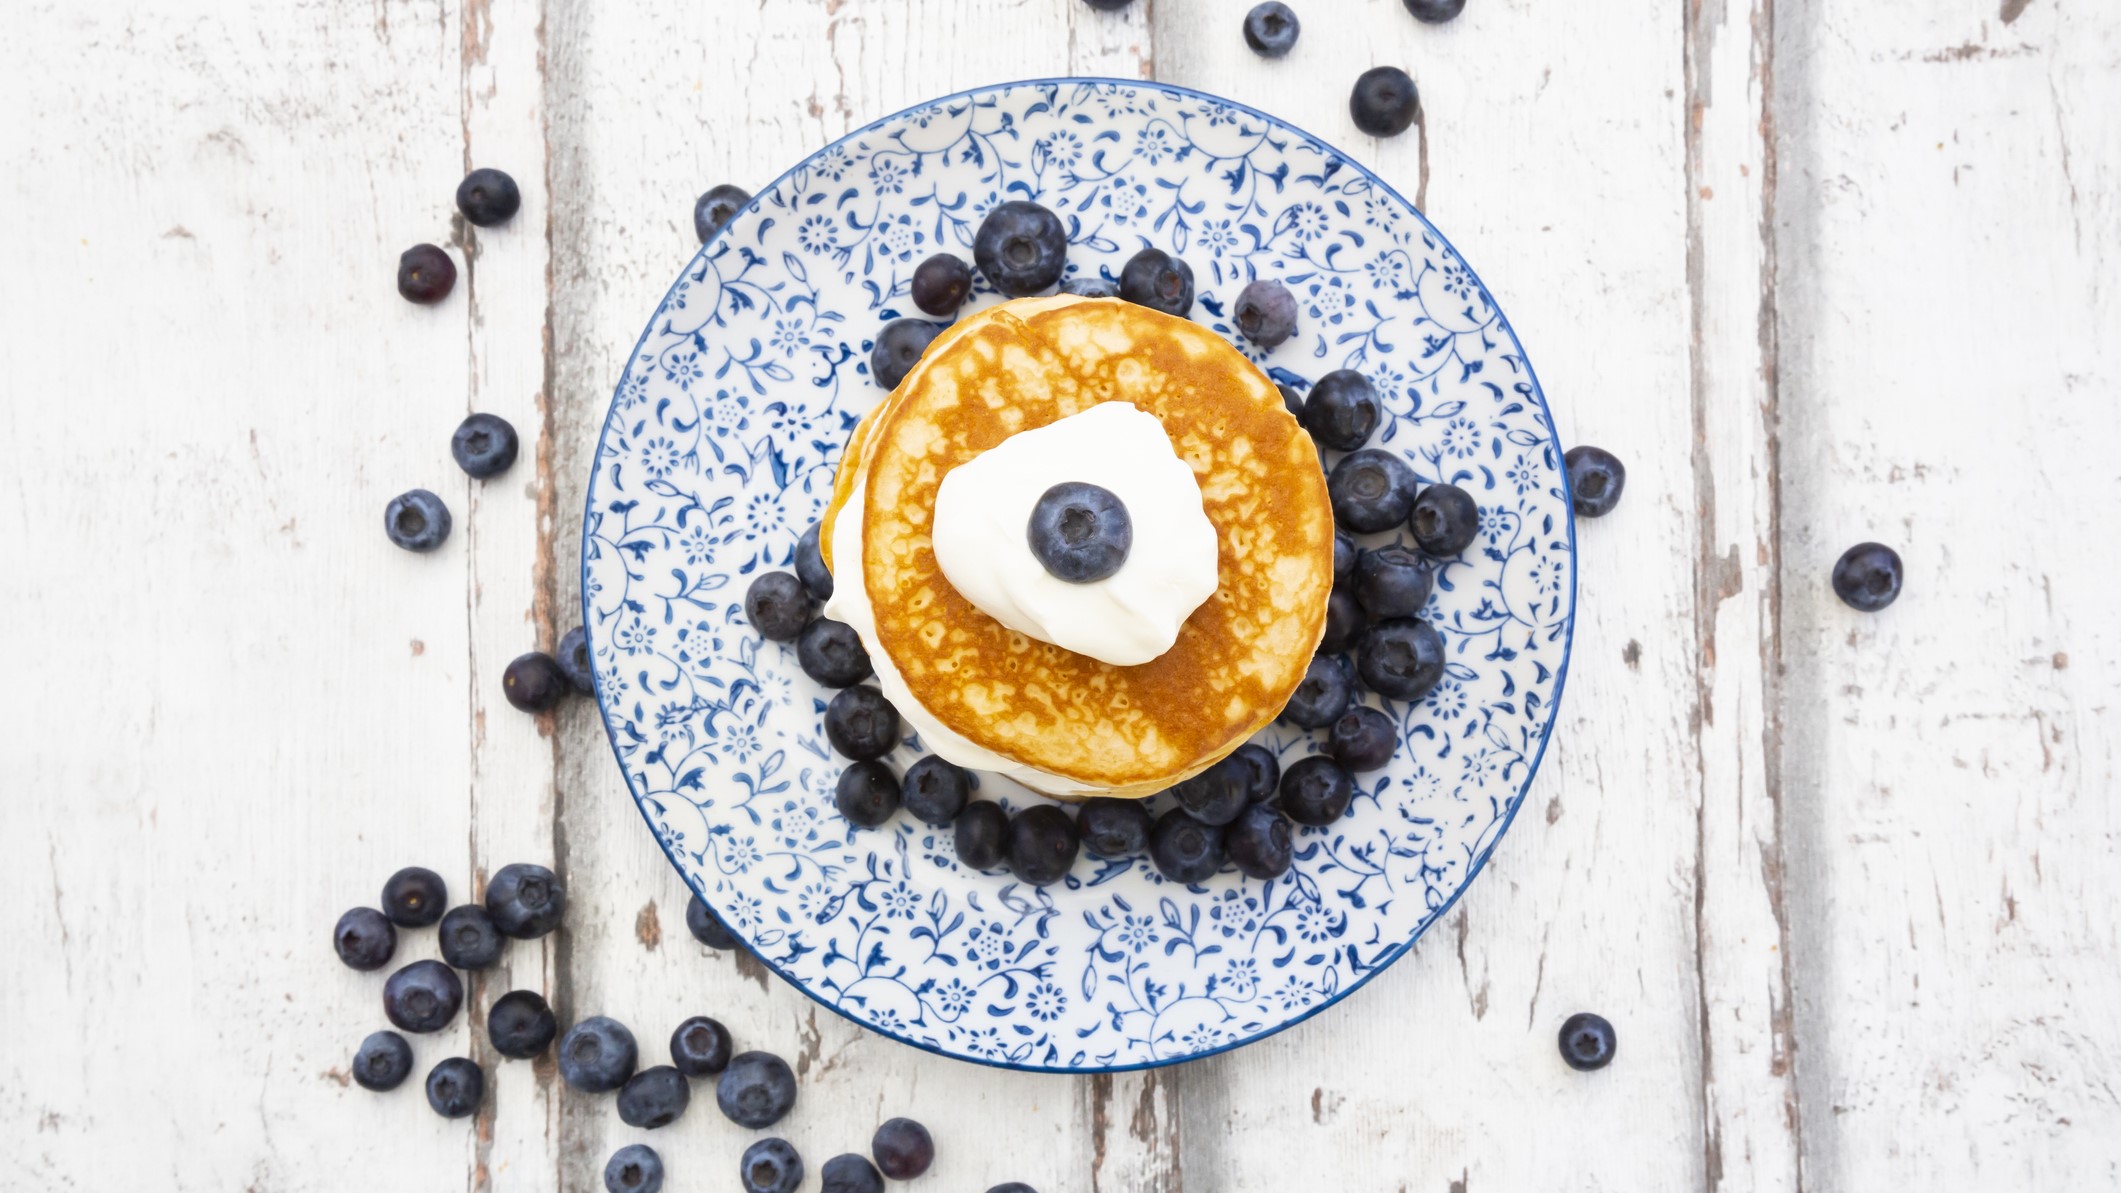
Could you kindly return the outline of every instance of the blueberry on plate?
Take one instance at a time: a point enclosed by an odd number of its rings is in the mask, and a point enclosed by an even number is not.
[[[1336,529],[1334,540],[1334,552],[1333,573],[1336,586],[1344,584],[1353,579],[1360,557],[1360,550],[1352,538],[1344,531]]]
[[[434,493],[423,489],[412,489],[394,498],[387,504],[385,517],[386,535],[392,543],[406,550],[421,553],[433,551],[448,538],[453,521],[447,507]]]
[[[1286,873],[1293,861],[1290,821],[1280,810],[1270,805],[1259,804],[1250,806],[1224,833],[1224,845],[1230,860],[1244,875],[1261,880],[1277,878]]]
[[[804,1167],[800,1154],[787,1140],[776,1137],[770,1137],[753,1142],[744,1152],[740,1161],[740,1180],[745,1193],[793,1193],[802,1183]]]
[[[907,769],[900,787],[903,806],[918,819],[931,826],[940,827],[953,823],[970,798],[971,780],[966,771],[937,755],[926,755]]]
[[[1219,826],[1232,822],[1249,804],[1251,775],[1244,764],[1226,756],[1202,771],[1171,788],[1170,792],[1178,806],[1203,824]]]
[[[573,685],[557,660],[541,651],[532,651],[519,656],[510,662],[504,670],[503,679],[504,696],[511,705],[521,711],[535,713],[548,711],[556,707]]]
[[[487,909],[502,934],[513,939],[534,939],[546,935],[559,925],[565,908],[566,895],[564,885],[550,869],[537,864],[516,863],[503,866],[488,884],[485,901]]]
[[[1354,593],[1367,615],[1373,619],[1408,617],[1418,614],[1431,595],[1434,575],[1427,562],[1414,552],[1394,546],[1364,553],[1358,565]]]
[[[460,183],[455,196],[456,205],[467,221],[478,227],[488,227],[504,222],[517,213],[521,202],[519,187],[509,174],[495,168],[479,168],[471,171]]]
[[[1006,296],[1019,297],[1040,293],[1058,282],[1066,266],[1067,236],[1061,221],[1053,212],[1035,203],[1020,200],[1001,203],[985,215],[974,239],[975,263],[994,289]]]
[[[438,1062],[429,1072],[425,1087],[428,1103],[435,1112],[445,1118],[459,1118],[471,1115],[477,1108],[483,1097],[485,1086],[483,1071],[470,1058],[452,1057]]]
[[[1344,663],[1332,656],[1321,654],[1314,657],[1281,713],[1281,718],[1301,728],[1316,729],[1329,725],[1340,716],[1352,697],[1352,684]]]
[[[1317,827],[1330,826],[1345,813],[1354,791],[1352,776],[1331,758],[1312,754],[1286,768],[1281,784],[1280,807],[1289,819],[1297,823]]]
[[[402,297],[415,303],[432,304],[445,298],[452,290],[456,277],[456,267],[448,254],[435,245],[422,243],[406,250],[401,254],[397,276],[397,288]]]
[[[432,1033],[447,1026],[462,1005],[463,989],[461,981],[452,969],[438,961],[425,959],[412,962],[394,972],[386,981],[383,993],[385,1015],[396,1028],[413,1033]]]
[[[1350,649],[1358,644],[1367,624],[1367,619],[1360,603],[1350,588],[1337,586],[1329,596],[1325,630],[1319,646],[1320,653],[1337,654]]]
[[[1404,5],[1411,15],[1424,23],[1442,23],[1452,20],[1462,12],[1467,0],[1403,0]]]
[[[954,824],[954,843],[958,860],[967,867],[976,870],[992,870],[1000,865],[1005,855],[1008,832],[1008,816],[999,804],[989,801],[974,801],[967,804]]]
[[[1023,809],[1009,820],[1005,858],[1010,870],[1018,880],[1037,886],[1051,885],[1066,875],[1075,862],[1081,844],[1075,818],[1053,804],[1040,804]]]
[[[732,1055],[733,1042],[726,1028],[716,1020],[706,1016],[693,1016],[680,1023],[671,1036],[670,1051],[674,1069],[688,1077],[697,1078],[718,1074],[726,1068]]]
[[[1279,280],[1259,279],[1248,284],[1239,294],[1232,307],[1232,321],[1240,333],[1263,349],[1272,350],[1290,339],[1297,329],[1297,305],[1293,294]],[[1255,14],[1265,8],[1287,8],[1271,3],[1254,10]]]
[[[1350,772],[1367,772],[1383,768],[1396,752],[1400,739],[1396,723],[1381,710],[1361,705],[1352,705],[1331,725],[1327,753]]]
[[[1903,580],[1903,561],[1892,548],[1875,542],[1865,542],[1849,548],[1834,565],[1831,578],[1834,593],[1849,607],[1864,612],[1877,612],[1892,604],[1900,593]]]
[[[1248,743],[1239,747],[1230,757],[1244,779],[1249,802],[1262,803],[1272,799],[1278,788],[1280,768],[1276,755],[1265,747],[1256,743]]]
[[[1359,449],[1379,425],[1380,407],[1373,386],[1365,376],[1352,370],[1343,369],[1327,373],[1316,381],[1306,397],[1300,422],[1321,446],[1342,451]]]
[[[1363,682],[1373,690],[1393,699],[1414,700],[1426,695],[1442,679],[1445,663],[1441,636],[1426,621],[1400,617],[1371,626],[1357,655],[1357,670]]]
[[[836,785],[835,806],[849,821],[861,828],[877,828],[888,822],[900,805],[900,789],[898,781],[886,764],[875,759],[852,762],[844,769]]]
[[[740,947],[740,942],[729,930],[723,922],[696,894],[689,902],[686,911],[686,924],[691,935],[701,943],[711,948],[725,951],[734,950]]]
[[[1117,282],[1101,276],[1082,275],[1062,282],[1058,292],[1085,298],[1116,298],[1119,294]]]
[[[346,911],[336,923],[333,934],[333,944],[339,959],[350,968],[360,971],[375,970],[388,963],[395,952],[396,930],[384,914],[372,908],[358,907]]]
[[[1243,20],[1243,37],[1248,47],[1263,58],[1276,59],[1288,54],[1300,35],[1300,23],[1288,5],[1277,0],[1268,0],[1253,7]]]
[[[799,539],[794,556],[795,571],[804,588],[818,601],[828,600],[833,592],[833,578],[823,559],[820,547],[821,523],[814,523]]]
[[[1223,860],[1223,830],[1219,827],[1204,824],[1181,809],[1174,808],[1159,816],[1151,830],[1149,850],[1150,857],[1157,870],[1168,880],[1184,884],[1199,883],[1214,875],[1220,868]]]
[[[874,759],[886,754],[898,744],[901,734],[901,720],[895,709],[876,687],[855,686],[841,690],[828,705],[825,720],[826,733],[832,746],[844,756],[855,761]]]
[[[1578,446],[1567,451],[1563,459],[1569,484],[1572,507],[1577,516],[1591,518],[1606,516],[1617,506],[1625,486],[1626,469],[1619,459],[1603,449],[1591,446]]]
[[[931,1134],[921,1123],[905,1117],[894,1117],[881,1124],[873,1134],[871,1148],[878,1169],[893,1180],[911,1180],[926,1172],[934,1160],[935,1150]]]
[[[1559,1033],[1559,1046],[1563,1059],[1570,1067],[1579,1071],[1591,1071],[1603,1068],[1611,1062],[1618,1044],[1614,1027],[1601,1016],[1591,1013],[1577,1013],[1564,1020]]]
[[[1479,530],[1479,507],[1467,491],[1454,484],[1438,483],[1425,486],[1413,504],[1408,523],[1418,546],[1430,556],[1445,557],[1459,554],[1475,540]]]
[[[749,1051],[733,1057],[718,1078],[716,1090],[717,1103],[723,1114],[738,1125],[753,1129],[769,1127],[785,1116],[793,1107],[797,1092],[795,1076],[786,1062],[776,1055],[761,1051]]]
[[[555,653],[555,660],[572,687],[578,692],[587,695],[594,692],[593,663],[584,627],[578,625],[563,636]]]
[[[515,989],[496,999],[489,1011],[487,1023],[487,1038],[494,1048],[504,1056],[514,1059],[529,1059],[543,1052],[557,1036],[556,1017],[546,999],[535,991]]]
[[[821,1185],[820,1193],[884,1193],[885,1186],[882,1176],[868,1158],[852,1153],[845,1153],[828,1160],[820,1169]]]
[[[1419,109],[1418,91],[1412,78],[1401,68],[1384,66],[1367,70],[1357,78],[1350,96],[1350,114],[1357,128],[1371,136],[1386,137],[1401,134],[1414,123]]]
[[[869,360],[872,376],[877,385],[887,390],[895,390],[942,329],[939,325],[923,320],[901,318],[886,324],[877,335]]]
[[[1361,449],[1347,453],[1332,469],[1328,478],[1329,495],[1337,524],[1359,533],[1373,533],[1389,529],[1407,519],[1416,502],[1419,485],[1410,467],[1395,453],[1373,449]]]
[[[1277,382],[1277,388],[1283,400],[1283,404],[1290,414],[1300,420],[1302,416],[1303,398],[1287,383]]]
[[[386,1091],[400,1086],[409,1074],[413,1063],[413,1054],[410,1046],[403,1036],[394,1031],[383,1030],[374,1032],[364,1038],[353,1059],[351,1073],[353,1080],[362,1087],[374,1091]]]
[[[794,574],[784,571],[764,572],[754,579],[747,591],[744,604],[747,620],[766,638],[778,641],[794,640],[809,622],[815,611],[815,603],[802,583]]]
[[[705,243],[752,200],[749,192],[735,185],[724,183],[712,187],[696,200],[694,216],[696,234],[701,243]]]
[[[1094,857],[1109,861],[1122,860],[1136,856],[1146,849],[1151,823],[1148,813],[1140,800],[1111,797],[1094,797],[1081,804],[1077,817],[1077,826],[1084,849]]]
[[[575,1089],[591,1093],[606,1092],[620,1088],[635,1072],[638,1056],[636,1041],[629,1029],[617,1021],[606,1016],[594,1016],[576,1023],[561,1037],[557,1053],[558,1070],[563,1080]]]
[[[915,306],[928,314],[940,317],[953,315],[969,296],[973,281],[971,267],[960,257],[951,253],[938,253],[923,261],[915,270],[910,283],[910,296]]]
[[[382,891],[381,904],[384,913],[396,926],[410,928],[426,927],[437,922],[447,908],[447,889],[443,879],[432,870],[417,866],[401,868],[388,879]]]
[[[659,1065],[639,1071],[625,1082],[615,1099],[620,1120],[630,1126],[643,1129],[657,1129],[668,1125],[682,1116],[689,1104],[691,1089],[686,1076],[673,1066]]]
[[[453,968],[470,971],[485,969],[499,962],[505,942],[486,909],[477,904],[466,904],[450,909],[442,918],[439,931],[441,953],[444,961]]]
[[[821,617],[812,621],[801,631],[797,644],[798,663],[809,677],[827,687],[843,688],[853,685],[871,673],[872,664],[856,631],[845,623]]]
[[[1124,563],[1132,547],[1132,520],[1124,503],[1108,489],[1083,482],[1063,482],[1049,487],[1036,502],[1025,530],[1032,553],[1050,574],[1069,583],[1090,583],[1114,575]]]
[[[520,441],[512,424],[497,416],[485,413],[474,413],[466,417],[453,434],[451,441],[452,456],[463,471],[472,478],[487,479],[506,471],[516,461]]]
[[[1119,283],[1119,296],[1127,301],[1178,317],[1186,317],[1194,302],[1194,279],[1190,267],[1182,260],[1155,248],[1144,248],[1129,259],[1123,267]]]
[[[664,1167],[659,1155],[652,1147],[644,1144],[631,1144],[614,1151],[604,1168],[603,1179],[607,1193],[660,1193],[664,1179]]]

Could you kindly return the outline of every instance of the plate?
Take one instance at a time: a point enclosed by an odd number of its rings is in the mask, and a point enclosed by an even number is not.
[[[1514,816],[1550,735],[1568,657],[1574,600],[1573,527],[1552,422],[1521,344],[1477,276],[1413,206],[1343,152],[1245,105],[1177,87],[1120,80],[1056,79],[995,86],[928,102],[849,134],[774,181],[689,262],[653,315],[619,382],[600,440],[586,503],[581,585],[600,708],[629,791],[683,878],[774,971],[817,1001],[890,1038],[953,1057],[1026,1070],[1096,1072],[1161,1065],[1222,1051],[1286,1028],[1342,998],[1404,954],[1476,876]],[[1387,410],[1373,445],[1401,451],[1423,481],[1446,479],[1473,491],[1484,512],[1476,545],[1440,569],[1428,616],[1447,638],[1448,677],[1418,703],[1379,702],[1401,725],[1405,744],[1389,770],[1363,775],[1347,817],[1329,829],[1299,828],[1295,867],[1269,883],[1226,872],[1190,888],[1165,881],[1145,859],[1108,865],[1083,856],[1063,883],[1040,889],[959,865],[951,838],[903,813],[879,830],[855,829],[832,803],[840,768],[821,729],[827,693],[801,673],[791,647],[758,639],[740,612],[752,576],[789,565],[797,538],[823,511],[848,430],[882,395],[866,368],[871,339],[886,320],[919,313],[905,296],[914,267],[937,250],[966,256],[983,212],[1016,197],[1053,208],[1070,229],[1069,272],[1112,276],[1144,244],[1184,256],[1197,274],[1195,319],[1224,333],[1291,387],[1344,366],[1369,375]],[[1237,291],[1255,277],[1280,278],[1300,300],[1299,336],[1264,355],[1235,335],[1226,316]],[[1277,723],[1257,737],[1287,764],[1320,746],[1316,737]],[[979,793],[1014,808],[1040,798],[990,775]],[[921,752],[910,739],[889,760],[900,771]],[[982,288],[966,311],[998,300]]]

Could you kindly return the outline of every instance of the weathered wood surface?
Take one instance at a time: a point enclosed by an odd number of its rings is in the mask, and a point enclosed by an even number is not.
[[[412,1086],[380,1098],[347,1083],[350,1047],[379,1021],[376,981],[329,960],[327,925],[402,863],[434,865],[467,895],[511,859],[556,863],[575,900],[567,930],[472,985],[476,1014],[512,985],[547,991],[563,1018],[616,1014],[653,1050],[680,1017],[707,1011],[803,1070],[804,1096],[785,1129],[815,1166],[900,1112],[937,1129],[937,1190],[1018,1180],[1056,1190],[2105,1188],[2121,1182],[2121,813],[2115,803],[2116,579],[2108,519],[2121,485],[2121,8],[2056,0],[1944,0],[1917,8],[1836,0],[1652,0],[1630,7],[1478,0],[1451,26],[1416,25],[1394,0],[1307,0],[1297,52],[1262,63],[1237,38],[1238,3],[1147,0],[1114,17],[1069,0],[900,0],[195,3],[26,6],[8,22],[0,220],[14,238],[0,282],[0,604],[14,633],[0,716],[0,887],[10,914],[0,998],[0,1189],[596,1189],[603,1157],[638,1134],[537,1066],[506,1064],[474,1125],[437,1120]],[[498,698],[502,666],[575,624],[578,515],[592,439],[625,351],[688,252],[690,199],[713,181],[763,182],[830,137],[930,95],[999,79],[1063,73],[1153,77],[1235,96],[1336,140],[1418,199],[1482,273],[1525,337],[1566,439],[1607,445],[1631,466],[1623,508],[1580,529],[1581,619],[1558,735],[1518,824],[1468,898],[1411,957],[1346,1004],[1256,1047],[1172,1070],[1079,1080],[1003,1073],[919,1054],[866,1034],[683,932],[683,892],[630,806],[590,708],[528,720]],[[1389,143],[1357,136],[1344,111],[1351,76],[1386,61],[1411,68],[1425,91],[1422,127]],[[675,1188],[730,1187],[745,1133],[702,1106],[657,1137]],[[1900,546],[1909,594],[1876,618],[1843,610],[1824,582],[1841,547],[1871,536]],[[499,482],[466,484],[447,459],[447,431],[470,409],[498,411],[526,432],[525,461]],[[437,489],[458,519],[437,557],[407,557],[377,533],[382,501],[412,484]],[[524,212],[498,230],[455,225],[449,195],[468,164],[501,165],[524,186]],[[396,252],[419,239],[450,245],[463,271],[448,303],[414,309],[390,293]],[[1619,1062],[1587,1078],[1557,1063],[1554,1029],[1571,1010],[1599,1009],[1621,1030]],[[480,1046],[464,1026],[417,1046],[421,1063]]]

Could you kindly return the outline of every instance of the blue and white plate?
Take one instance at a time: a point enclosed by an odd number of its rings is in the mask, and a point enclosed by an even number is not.
[[[581,583],[599,702],[626,782],[656,837],[691,887],[779,974],[818,1001],[893,1039],[967,1060],[1032,1070],[1095,1072],[1166,1064],[1256,1041],[1339,1000],[1402,955],[1466,888],[1512,820],[1548,740],[1567,662],[1574,602],[1573,531],[1555,432],[1522,346],[1480,280],[1418,211],[1349,156],[1263,113],[1196,91],[1133,81],[1062,79],[1004,85],[948,97],[881,120],[824,149],[776,181],[689,262],[652,317],[611,403],[587,497]],[[1271,883],[1225,873],[1190,888],[1164,881],[1145,860],[1106,865],[1084,856],[1063,883],[1040,889],[959,865],[950,836],[902,814],[879,831],[854,828],[833,807],[840,762],[821,730],[827,692],[804,676],[790,647],[760,640],[741,616],[742,594],[758,571],[789,567],[797,537],[822,513],[849,429],[881,395],[866,369],[871,339],[886,320],[918,313],[906,296],[914,267],[939,249],[967,257],[981,215],[1011,197],[1039,201],[1069,227],[1069,271],[1111,276],[1145,244],[1183,256],[1198,277],[1197,320],[1226,334],[1293,388],[1343,366],[1371,377],[1387,408],[1375,445],[1401,451],[1422,480],[1448,480],[1474,492],[1484,511],[1477,544],[1441,569],[1428,615],[1448,642],[1448,678],[1418,703],[1380,703],[1401,724],[1405,746],[1387,771],[1364,775],[1347,818],[1328,829],[1299,829],[1294,870]],[[1264,355],[1234,334],[1227,315],[1237,291],[1256,277],[1281,278],[1301,302],[1298,338]],[[1287,764],[1320,748],[1318,737],[1275,724],[1258,738]],[[1018,808],[1038,796],[984,775],[981,794]],[[900,769],[921,753],[910,739],[890,759]]]

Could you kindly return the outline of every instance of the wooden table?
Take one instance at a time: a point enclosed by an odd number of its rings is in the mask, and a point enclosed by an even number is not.
[[[567,928],[471,985],[477,1009],[516,985],[547,991],[563,1018],[615,1014],[655,1050],[679,1017],[706,1011],[798,1065],[804,1093],[785,1131],[816,1166],[900,1112],[933,1125],[942,1157],[919,1189],[1164,1190],[2091,1190],[2121,1183],[2121,816],[2115,803],[2121,415],[2121,5],[2073,0],[1638,0],[1629,4],[1475,0],[1453,25],[1419,26],[1392,0],[1296,0],[1306,28],[1290,59],[1261,62],[1239,40],[1240,0],[1142,0],[1115,16],[1066,0],[720,0],[82,4],[29,0],[7,18],[0,358],[0,601],[11,633],[0,703],[0,881],[8,923],[0,1001],[0,1189],[595,1189],[605,1155],[641,1135],[537,1065],[499,1062],[462,1022],[419,1058],[469,1050],[496,1073],[476,1126],[348,1085],[349,1052],[379,1022],[378,981],[331,959],[329,925],[403,863],[433,865],[463,894],[510,860],[553,862],[573,892]],[[1613,448],[1631,469],[1619,512],[1581,527],[1577,648],[1555,744],[1490,872],[1412,956],[1341,1007],[1259,1045],[1171,1070],[1077,1079],[989,1071],[876,1039],[683,931],[684,891],[636,816],[587,702],[532,720],[501,701],[501,667],[577,622],[578,515],[593,438],[627,348],[695,242],[691,200],[713,182],[762,183],[831,137],[920,99],[986,81],[1067,73],[1156,77],[1253,102],[1343,145],[1417,199],[1489,281],[1534,355],[1564,438]],[[704,1104],[653,1138],[681,1191],[732,1188],[744,1133]],[[1357,135],[1345,110],[1353,75],[1380,62],[1408,66],[1426,96],[1422,127],[1384,143]],[[1840,607],[1826,586],[1837,553],[1868,537],[1899,546],[1908,592],[1876,617]],[[468,485],[447,456],[448,431],[470,409],[505,415],[530,441],[504,481]],[[380,533],[385,499],[418,484],[450,501],[458,529],[436,557],[399,552]],[[509,169],[525,190],[523,214],[491,231],[451,223],[453,186],[471,164]],[[411,307],[391,292],[397,252],[422,239],[455,245],[464,276],[439,308]],[[1558,1063],[1556,1025],[1581,1008],[1617,1023],[1618,1062],[1588,1077]]]

